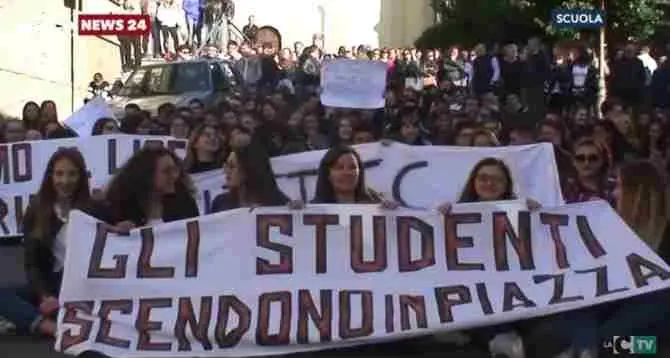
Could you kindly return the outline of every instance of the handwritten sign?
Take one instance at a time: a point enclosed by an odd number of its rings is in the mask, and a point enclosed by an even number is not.
[[[385,107],[385,93],[388,65],[379,61],[338,59],[326,63],[322,71],[322,83],[321,102],[326,106],[344,108],[375,109]]]

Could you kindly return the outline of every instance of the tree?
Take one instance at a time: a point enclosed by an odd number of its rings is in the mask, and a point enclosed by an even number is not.
[[[653,36],[664,14],[661,6],[657,0],[604,0],[608,37],[610,41],[615,42],[625,41],[630,38],[634,40],[648,40]],[[534,20],[549,34],[561,37],[572,37],[576,31],[558,31],[550,27],[549,16],[552,9],[559,8],[593,8],[600,9],[603,0],[533,0],[527,10],[533,13]]]
[[[526,37],[526,33],[531,33],[537,28],[524,13],[522,8],[518,7],[513,0],[452,0],[451,2],[437,1],[432,2],[433,9],[439,9],[442,22],[428,29],[416,42],[417,47],[444,47],[452,44],[471,45],[480,42],[503,42]]]
[[[612,38],[618,40],[627,40],[629,37],[635,40],[648,40],[653,36],[664,14],[660,4],[657,0],[609,0],[606,4],[606,11],[608,19],[607,26]]]
[[[551,10],[562,7],[575,8],[600,8],[601,0],[433,0],[431,5],[442,22],[428,29],[417,41],[417,47],[442,47],[452,44],[470,45],[479,42],[498,42],[523,40],[534,35],[540,35],[550,38],[574,39],[578,33],[589,33],[589,31],[559,30],[552,27],[550,22]],[[657,0],[606,0],[607,41],[611,43],[619,43],[630,38],[643,41],[652,38],[663,15],[662,7]]]

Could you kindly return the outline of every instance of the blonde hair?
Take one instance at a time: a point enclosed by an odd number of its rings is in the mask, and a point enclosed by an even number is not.
[[[623,164],[619,170],[619,178],[621,185],[621,190],[618,205],[619,214],[622,218],[652,249],[657,250],[661,243],[668,220],[668,198],[664,180],[657,167],[648,161],[634,161]]]

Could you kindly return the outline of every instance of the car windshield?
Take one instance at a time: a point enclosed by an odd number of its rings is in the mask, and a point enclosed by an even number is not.
[[[194,62],[192,63],[180,63],[165,65],[144,67],[137,70],[128,78],[123,88],[120,92],[121,96],[131,97],[135,98],[159,95],[176,95],[187,92],[200,91],[212,91],[209,67],[207,63],[203,62]]]

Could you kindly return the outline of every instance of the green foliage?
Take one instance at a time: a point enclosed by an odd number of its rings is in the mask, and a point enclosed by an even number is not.
[[[452,0],[453,7],[446,7],[444,1],[432,0],[431,7],[440,14],[442,22],[426,30],[415,43],[419,47],[430,47],[457,44],[469,45],[479,42],[500,42],[523,39],[533,35],[543,35],[550,38],[567,39],[575,39],[579,35],[577,31],[569,29],[554,29],[550,23],[550,15],[552,10],[559,7],[576,8],[600,8],[601,0]],[[630,38],[636,40],[647,40],[653,37],[664,14],[656,0],[606,0],[606,9],[608,41],[620,42]]]
[[[612,36],[617,39],[626,39],[630,37],[636,40],[649,40],[653,35],[664,15],[662,10],[656,0],[618,0],[614,1],[610,0],[607,4],[608,30],[612,31]]]
[[[530,32],[537,32],[537,27],[525,13],[513,5],[507,0],[458,0],[453,8],[442,8],[442,22],[426,30],[416,42],[416,46],[421,48],[436,47],[445,47],[453,44],[472,45],[481,42],[502,42],[523,37]]]
[[[608,37],[616,41],[624,41],[630,38],[634,40],[648,40],[653,36],[664,14],[657,0],[605,0],[605,8]],[[559,5],[563,7],[576,8],[580,7],[585,8],[600,8],[601,0],[561,0]]]

